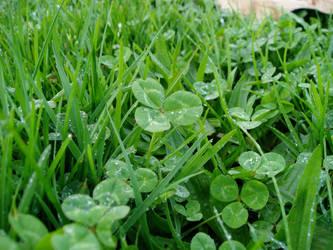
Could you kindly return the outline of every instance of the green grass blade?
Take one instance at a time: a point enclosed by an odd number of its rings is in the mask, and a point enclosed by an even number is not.
[[[191,147],[184,155],[176,164],[172,171],[167,175],[144,201],[141,205],[134,209],[133,212],[128,218],[124,224],[123,227],[124,232],[127,232],[138,220],[155,200],[160,195],[166,190],[167,186],[177,173],[182,167],[185,162],[190,158],[192,154],[195,150],[199,146],[203,139],[203,137],[199,137]]]
[[[35,79],[36,76],[40,65],[44,55],[45,50],[50,40],[55,23],[59,15],[63,5],[65,1],[66,0],[62,0],[62,1],[60,4],[57,12],[53,19],[47,34],[46,38],[44,42],[40,53],[38,59],[37,63],[35,67],[32,75],[32,79]]]
[[[296,145],[284,134],[275,128],[274,127],[270,127],[270,128],[275,135],[289,148],[292,153],[296,156],[300,153],[299,152]]]
[[[213,146],[212,146],[210,142],[208,142],[204,145],[208,145],[207,147],[203,146],[198,153],[196,153],[194,157],[193,157],[189,160],[175,180],[176,181],[194,173],[200,171],[204,164],[205,164],[231,139],[236,132],[236,128],[225,135]]]
[[[35,194],[39,184],[36,172],[33,172],[28,182],[27,186],[26,186],[18,207],[18,211],[22,213],[26,213],[29,211],[29,207],[32,201],[34,194]],[[49,145],[40,156],[40,158],[38,162],[38,166],[43,170],[45,170],[48,159],[50,155],[51,148]]]
[[[320,182],[319,177],[322,164],[322,151],[319,145],[313,152],[309,160],[301,177],[297,188],[295,201],[288,215],[289,229],[291,236],[292,249],[297,250],[305,250],[310,249],[313,236],[314,228],[316,221],[316,214],[317,200],[316,196],[318,191]]]

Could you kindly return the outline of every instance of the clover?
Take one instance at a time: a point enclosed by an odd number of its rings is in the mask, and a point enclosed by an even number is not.
[[[170,129],[170,122],[175,126],[187,126],[192,124],[201,116],[203,109],[201,101],[199,97],[190,92],[182,90],[176,92],[165,98],[164,88],[159,82],[151,78],[145,80],[141,79],[136,81],[132,86],[132,91],[137,100],[145,106],[138,107],[135,112],[135,119],[138,125],[145,130],[151,132],[161,132]]]
[[[248,152],[243,152],[240,156],[238,161],[242,168],[246,170],[252,171],[259,175],[265,175],[269,177],[272,177],[283,171],[286,165],[285,159],[280,155],[280,154],[272,152],[266,153],[261,156],[257,153],[252,151],[246,151]]]
[[[76,194],[68,196],[63,202],[61,206],[64,213],[69,219],[74,221],[74,222],[82,224],[81,229],[74,228],[73,230],[84,231],[88,228],[94,227],[97,237],[103,245],[109,248],[116,248],[117,244],[117,238],[111,234],[111,228],[115,226],[115,222],[126,217],[130,210],[130,207],[126,205],[128,203],[129,199],[134,197],[133,190],[129,185],[118,176],[114,177],[111,177],[99,183],[93,190],[93,198],[85,194]],[[76,238],[66,232],[66,228],[64,227],[65,234],[58,236],[57,241],[58,239],[59,245],[67,237]],[[88,237],[95,239],[94,235]],[[74,240],[72,244],[76,243]]]
[[[212,182],[210,186],[210,193],[216,200],[230,204],[226,205],[222,211],[222,218],[225,223],[231,228],[235,229],[241,227],[247,222],[248,218],[248,212],[246,208],[244,208],[243,203],[249,208],[253,210],[260,210],[265,207],[269,197],[269,193],[268,189],[265,184],[259,181],[255,180],[251,180],[246,182],[243,186],[240,193],[237,182],[229,175],[218,175]]]

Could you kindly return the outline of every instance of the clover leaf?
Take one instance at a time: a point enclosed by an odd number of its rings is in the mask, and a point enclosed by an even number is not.
[[[112,178],[112,177],[116,177],[125,180],[129,179],[130,174],[128,165],[122,161],[116,160],[111,160],[107,162],[105,166],[106,175]]]
[[[253,129],[261,125],[263,123],[259,121],[237,121],[237,124],[244,129],[247,130]]]
[[[254,171],[256,170],[260,163],[260,159],[261,159],[259,154],[255,152],[251,151],[249,151],[241,154],[239,158],[239,163],[244,169]]]
[[[164,90],[162,85],[154,79],[149,78],[145,80],[140,79],[133,84],[132,89],[134,95],[138,101],[146,106],[153,108],[157,108],[161,107],[162,103],[164,100]]]
[[[185,207],[179,204],[175,204],[175,206],[174,207],[177,212],[185,216],[188,221],[200,221],[203,216],[201,212],[200,214],[200,204],[198,201],[194,200],[190,200],[186,205]]]
[[[215,80],[209,83],[201,82],[195,82],[193,85],[197,92],[204,97],[205,100],[211,100],[216,99],[219,95],[217,86]]]
[[[238,196],[239,190],[238,191],[238,186],[235,180],[230,176],[218,175],[212,182],[210,186],[210,192],[213,197],[218,200],[224,202],[228,202],[236,200]]]
[[[167,130],[170,128],[170,124],[168,119],[165,114],[162,113],[158,110],[151,109],[149,108],[140,107],[136,109],[135,113],[135,117],[136,121],[141,128],[150,132],[159,132]]]
[[[286,165],[285,159],[279,154],[274,152],[266,153],[261,156],[255,152],[249,151],[241,154],[239,158],[239,162],[242,167],[247,170],[255,171],[256,173],[257,174],[262,175],[266,175],[270,177],[274,176],[283,171]]]
[[[253,236],[251,237],[262,241],[267,242],[271,241],[272,238],[274,238],[272,231],[273,229],[273,225],[270,223],[266,221],[264,221],[258,220],[260,221],[255,221],[252,225],[254,230],[252,230],[250,231]]]
[[[64,213],[68,218],[76,222],[79,222],[89,226],[95,225],[103,215],[108,208],[104,206],[98,206],[90,196],[81,194],[76,194],[70,196],[65,199],[61,206]]]
[[[281,172],[285,168],[286,164],[284,158],[279,154],[272,152],[268,153],[267,153],[262,156],[262,162],[259,167],[256,171],[256,173],[260,174],[264,174],[270,177],[274,176]]]
[[[175,92],[165,99],[163,86],[156,80],[149,78],[145,80],[137,80],[132,86],[132,92],[138,101],[146,107],[138,107],[135,112],[135,119],[138,125],[145,130],[151,132],[160,132],[170,129],[170,122],[176,126],[185,126],[193,124],[200,116],[203,110],[200,98],[192,93],[183,90]]]
[[[84,249],[97,250],[101,249],[100,245],[97,239],[90,229],[84,226],[76,224],[70,224],[63,227],[62,233],[54,235],[51,239],[52,245],[55,250],[61,250],[80,249]]]
[[[201,232],[200,232],[196,234],[192,239],[190,247],[191,250],[216,250],[216,247],[214,241],[210,236],[205,233]]]
[[[24,243],[32,248],[36,244],[37,244],[39,240],[43,238],[48,232],[47,228],[45,226],[40,220],[33,216],[28,214],[18,213],[19,214],[9,216],[9,221],[12,227],[17,233]]]
[[[98,238],[105,246],[113,248],[116,248],[117,244],[117,238],[111,234],[111,228],[114,222],[123,218],[126,217],[130,209],[128,206],[115,206],[110,209],[103,217],[98,224],[96,228],[96,233]]]
[[[129,199],[134,197],[133,190],[130,186],[120,179],[116,178],[110,178],[103,181],[96,186],[93,192],[93,199],[99,201],[100,205],[108,206],[115,205],[123,205],[127,203]]]
[[[167,98],[163,104],[163,110],[166,114],[166,115],[173,124],[178,125],[186,126],[191,124],[195,122],[200,116],[203,110],[200,98],[193,94],[189,92],[185,91],[177,91]]]
[[[274,103],[266,103],[268,104],[263,104],[258,107],[254,114],[253,113],[251,117],[251,114],[253,110],[251,106],[252,105],[249,105],[250,109],[248,107],[246,112],[243,107],[233,107],[229,109],[229,113],[238,125],[244,129],[248,130],[253,129],[259,126],[263,123],[277,115],[278,115],[279,111]]]
[[[222,218],[225,223],[231,228],[235,229],[240,227],[244,225],[247,221],[248,217],[248,211],[244,208],[240,202],[233,202],[225,207],[222,211]]]
[[[140,193],[141,192],[147,193],[152,191],[157,184],[158,183],[158,179],[157,176],[154,171],[151,170],[146,168],[140,168],[136,169],[135,173],[139,186]]]
[[[237,241],[233,240],[229,240],[224,242],[223,243],[218,249],[219,250],[246,250],[245,246],[241,243]]]
[[[276,223],[280,217],[281,215],[281,211],[278,202],[277,202],[273,200],[273,201],[268,202],[264,208],[259,212],[259,219],[267,221],[272,223]]]
[[[21,250],[21,249],[20,245],[9,237],[10,236],[4,235],[0,235],[0,245],[3,249],[14,250]]]
[[[257,210],[259,210],[263,208],[266,204],[268,200],[269,196],[268,187],[267,189],[266,185],[259,181],[255,180],[253,180],[246,182],[243,186],[241,191],[241,195],[240,195],[242,200],[246,205],[252,209]]]
[[[243,108],[239,107],[234,107],[229,109],[229,114],[234,118],[239,119],[237,120],[249,121],[250,119],[250,115],[245,112]]]

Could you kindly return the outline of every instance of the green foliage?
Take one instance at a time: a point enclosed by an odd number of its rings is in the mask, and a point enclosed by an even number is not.
[[[150,132],[158,132],[162,131],[167,130],[170,128],[170,124],[165,114],[164,114],[157,110],[154,110],[147,108],[140,107],[136,109],[135,114],[135,119],[139,126],[145,130],[149,131]]]
[[[287,13],[275,20],[269,17],[258,20],[222,9],[217,11],[215,0],[195,1],[110,0],[54,1],[21,0],[0,2],[0,249],[216,249],[215,242],[222,249],[327,249],[332,246],[333,200],[332,196],[333,116],[332,22],[329,18],[322,20],[317,15],[306,20],[300,18],[306,11],[295,14]]]
[[[86,225],[91,226],[97,223],[104,213],[106,212],[107,208],[106,206],[97,206],[93,199],[89,195],[76,194],[70,196],[65,199],[62,205],[62,209],[67,217],[72,220],[78,222],[82,223]]]
[[[116,177],[125,180],[129,179],[130,175],[130,173],[129,166],[125,163],[123,161],[115,160],[110,160],[112,161],[108,161],[104,167],[106,175],[111,178],[114,177]]]
[[[200,232],[201,233],[198,233],[192,238],[191,243],[191,250],[215,250],[216,248],[214,241],[210,236],[204,233]]]
[[[241,154],[239,158],[239,162],[242,167],[247,170],[251,170],[260,175],[266,175],[270,177],[274,176],[283,171],[286,165],[285,160],[281,155],[273,152],[268,153],[264,154],[261,156],[255,152],[249,151],[250,152],[245,152]]]
[[[97,223],[96,232],[97,236],[101,243],[105,246],[115,248],[117,245],[117,238],[111,234],[111,228],[116,221],[122,219],[127,216],[128,213],[130,209],[128,206],[117,206],[110,208],[104,215],[98,224]]]
[[[70,224],[63,227],[63,233],[61,234],[57,234],[52,237],[51,242],[52,245],[54,250],[58,250],[62,249],[67,250],[74,248],[75,249],[88,249],[97,250],[101,249],[101,248],[97,239],[94,235],[89,229],[89,228],[79,225],[75,224]]]
[[[93,192],[93,199],[99,202],[100,205],[108,206],[113,205],[123,205],[127,203],[130,198],[133,198],[133,189],[127,184],[123,181],[119,179],[115,178],[109,178],[99,183],[95,188]]]
[[[220,250],[244,250],[246,249],[243,244],[237,241],[231,240],[230,240],[223,242],[223,244],[217,249]]]
[[[239,190],[238,191],[238,186],[236,182],[231,176],[227,176],[219,175],[212,182],[210,188],[210,192],[213,197],[218,200],[225,202],[229,202],[237,199]]]
[[[258,168],[261,162],[260,161],[261,159],[259,154],[255,152],[251,151],[247,152],[245,152],[240,155],[239,159],[239,163],[244,169],[254,171]]]
[[[216,85],[216,81],[213,81],[209,83],[201,82],[195,82],[193,85],[195,89],[198,93],[199,94],[204,97],[205,100],[213,100],[217,98],[218,98],[219,95],[217,86]]]
[[[32,247],[39,242],[40,239],[48,233],[47,229],[41,221],[33,216],[28,214],[23,214],[19,213],[19,214],[9,216],[9,221],[12,227],[23,241],[28,247]],[[6,244],[10,243],[8,240]]]
[[[175,125],[181,126],[185,126],[193,124],[200,116],[203,110],[200,99],[196,96],[189,92],[185,91],[177,91],[168,97],[163,104],[162,109],[171,122]]]
[[[149,79],[143,80],[142,79],[135,82],[132,87],[133,94],[140,103],[152,108],[160,108],[164,99],[164,91],[163,87],[155,80],[150,78]]]
[[[252,180],[245,183],[242,188],[240,196],[242,200],[246,205],[252,209],[257,210],[261,209],[265,206],[267,202],[269,197],[269,193],[267,188],[265,184],[256,180]]]
[[[319,145],[313,152],[309,159],[296,190],[296,196],[295,201],[288,215],[289,227],[290,233],[296,237],[292,239],[292,245],[293,249],[310,249],[314,230],[316,215],[317,200],[316,196],[320,185],[320,171],[322,164],[322,153],[321,148]]]
[[[255,180],[251,180],[246,182],[243,186],[240,193],[240,197],[238,197],[239,193],[238,185],[236,181],[230,176],[219,175],[211,182],[210,187],[210,192],[211,196],[220,201],[225,203],[234,201],[238,199],[245,203],[250,209],[257,210],[264,208],[268,200],[269,196],[268,189],[265,184],[259,181]],[[248,212],[243,206],[240,202],[234,202],[225,206],[222,211],[222,217],[224,222],[230,227],[235,229],[240,227],[246,223],[248,218]]]
[[[269,153],[263,154],[262,161],[259,167],[256,171],[259,174],[264,174],[268,176],[274,176],[281,172],[285,167],[286,166],[285,159],[280,155],[276,153],[273,152]]]
[[[167,130],[170,128],[170,122],[176,126],[185,126],[193,124],[197,120],[198,120],[203,110],[200,98],[187,91],[178,91],[164,99],[164,90],[161,84],[160,84],[155,80],[150,78],[145,80],[140,80],[134,83],[132,87],[132,91],[139,102],[151,108],[138,107],[135,112],[135,117],[136,121],[141,128],[150,132],[159,132]]]
[[[3,248],[11,250],[17,250],[21,249],[18,243],[17,243],[9,237],[8,236],[0,235],[0,244]]]
[[[135,172],[136,178],[138,182],[140,192],[142,192],[147,193],[152,191],[157,184],[158,183],[158,179],[156,174],[152,170],[144,168],[137,168]]]
[[[248,217],[248,212],[243,206],[240,202],[233,202],[225,207],[222,211],[222,218],[225,223],[230,227],[236,229],[234,228],[238,228],[242,226],[247,223]]]
[[[194,200],[190,200],[186,205],[185,207],[179,204],[175,204],[175,206],[174,207],[177,212],[185,216],[188,221],[197,221],[201,220],[203,216],[201,212],[200,214],[200,204],[199,202]]]

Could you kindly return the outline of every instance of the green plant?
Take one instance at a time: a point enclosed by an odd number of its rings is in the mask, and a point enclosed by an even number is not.
[[[164,93],[164,88],[155,80],[150,78],[145,80],[139,80],[134,83],[132,87],[132,91],[139,102],[148,107],[140,107],[135,110],[135,117],[136,121],[140,127],[150,132],[159,132],[167,130],[170,128],[170,122],[176,126],[185,126],[193,124],[200,116],[203,110],[200,99],[192,93],[185,91],[178,91],[169,96],[165,100]]]
[[[306,21],[299,14],[286,13],[276,20],[268,17],[261,20],[216,8],[214,0],[200,1],[122,0],[68,1],[9,0],[0,2],[0,246],[8,249],[142,249],[331,249],[333,236],[332,159],[333,152],[332,21],[322,22],[315,16]]]
[[[239,196],[239,191],[238,186],[235,180],[230,176],[218,175],[212,182],[210,186],[210,194],[216,199],[223,202],[231,202],[231,203],[225,206],[222,211],[222,218],[227,225],[232,228],[238,228],[244,225],[247,221],[248,217],[248,211],[244,208],[240,202],[233,202],[239,198],[241,200],[251,209],[258,210],[264,208],[268,200],[269,194],[268,190],[265,184],[259,181],[255,180],[250,180],[244,184],[241,190],[240,197]]]

